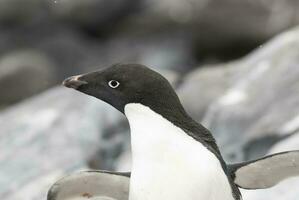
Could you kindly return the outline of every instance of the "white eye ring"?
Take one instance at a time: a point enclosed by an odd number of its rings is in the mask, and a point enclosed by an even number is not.
[[[114,88],[114,89],[118,87],[120,84],[118,81],[114,80],[110,80],[108,83],[109,87]]]

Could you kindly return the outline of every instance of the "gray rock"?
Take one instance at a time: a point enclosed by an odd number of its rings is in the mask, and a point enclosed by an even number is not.
[[[269,152],[269,154],[272,153],[276,153],[282,151],[288,151],[295,150],[299,149],[299,133],[298,131],[291,136],[279,142],[272,146]]]
[[[166,34],[138,35],[131,35],[127,33],[118,36],[118,38],[109,40],[107,43],[102,44],[101,52],[103,52],[103,59],[109,63],[118,62],[141,63],[155,69],[170,69],[178,71],[186,71],[191,64],[194,60],[191,54],[191,43],[190,39],[177,35],[170,33]]]
[[[88,0],[84,1],[74,0],[27,0],[25,5],[22,0],[2,0],[0,3],[0,24],[21,25],[28,25],[32,23],[38,23],[42,21],[46,23],[53,20],[65,21],[70,22],[75,25],[84,26],[88,28],[105,30],[114,26],[116,22],[126,19],[125,17],[135,11],[139,5],[137,0],[130,1],[126,0],[112,0],[108,1],[98,0]]]
[[[299,98],[298,93],[299,69],[297,66],[299,62],[299,30],[296,28],[277,37],[248,56],[240,60],[226,65],[226,66],[240,68],[235,72],[238,74],[230,76],[235,80],[225,78],[225,74],[226,70],[223,70],[223,81],[219,83],[232,85],[223,92],[222,91],[220,96],[213,101],[209,107],[205,116],[203,122],[212,132],[218,140],[221,149],[228,160],[240,160],[258,157],[266,153],[273,144],[281,139],[286,137],[294,131],[298,129],[297,117],[299,110]],[[204,90],[199,94],[205,96]],[[260,140],[264,140],[264,142],[259,143]],[[206,91],[210,90],[207,86]]]
[[[53,0],[53,3],[48,5],[51,13],[59,19],[67,21],[80,26],[84,26],[95,30],[99,29],[103,31],[113,27],[115,23],[122,20],[139,6],[139,0],[83,0],[85,1],[77,0]]]
[[[19,51],[10,53],[1,57],[0,60],[0,92],[1,90],[0,104],[3,105],[11,104],[24,98],[40,92],[56,82],[53,69],[54,67],[53,63],[45,56],[38,52],[29,50]]]
[[[62,88],[55,88],[49,91],[6,110],[0,114],[0,146],[1,150],[0,161],[0,198],[10,200],[30,200],[45,199],[47,190],[58,178],[79,169],[88,168],[88,161],[93,154],[103,145],[110,146],[116,146],[101,136],[105,129],[113,125],[117,125],[119,120],[123,120],[122,116],[115,110],[93,98],[81,94],[77,92]]]
[[[219,58],[226,59],[246,54],[250,50],[273,36],[299,23],[298,11],[299,7],[299,2],[296,0],[288,0],[284,1],[276,0],[265,1],[261,0],[244,1],[226,0],[220,2],[217,0],[189,0],[185,1],[173,0],[147,0],[144,7],[145,9],[138,17],[130,18],[132,26],[129,29],[148,32],[154,32],[157,30],[168,32],[170,26],[172,32],[176,30],[183,32],[189,33],[189,37],[193,38],[198,57],[206,60],[210,58]],[[141,29],[146,26],[148,29]]]
[[[43,2],[40,0],[26,0],[25,4],[24,1],[20,0],[1,0],[0,3],[0,24],[4,23],[17,24],[22,24],[27,22],[28,21],[34,21],[36,18],[36,16],[40,16],[43,10],[43,6],[42,8]]]
[[[192,117],[198,121],[201,121],[205,114],[208,108],[211,103],[222,95],[232,86],[234,82],[238,77],[238,71],[242,69],[233,65],[224,65],[212,66],[205,66],[198,69],[194,70],[183,77],[181,83],[178,88],[177,92],[186,110]]]

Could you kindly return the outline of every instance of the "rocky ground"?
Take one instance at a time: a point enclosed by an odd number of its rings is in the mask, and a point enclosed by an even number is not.
[[[271,0],[267,2],[260,0],[238,2],[231,0],[226,0],[221,3],[215,0],[188,0],[183,2],[175,0],[87,0],[83,2],[78,0],[28,0],[21,10],[16,8],[23,0],[5,0],[0,2],[0,156],[0,199],[13,200],[36,200],[45,199],[49,186],[61,176],[82,169],[91,168],[113,170],[130,170],[130,154],[128,125],[124,117],[108,105],[87,96],[56,85],[67,76],[104,67],[115,62],[137,62],[153,67],[167,77],[176,89],[188,113],[199,122],[203,123],[214,135],[227,162],[237,162],[256,158],[269,153],[299,149],[299,28],[289,28],[299,23],[298,11],[299,7],[297,0]],[[276,200],[297,200],[299,184],[299,179],[293,178],[269,190],[251,191],[243,191],[244,199],[253,200],[271,199]],[[277,34],[287,29],[285,33]]]

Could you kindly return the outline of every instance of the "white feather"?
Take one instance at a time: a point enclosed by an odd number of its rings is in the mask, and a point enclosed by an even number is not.
[[[129,121],[131,131],[132,153],[132,172],[130,185],[129,200],[172,200],[176,199],[181,200],[234,200],[229,182],[225,174],[217,157],[199,142],[188,135],[181,129],[170,122],[149,108],[140,104],[134,104],[133,103],[125,105],[125,114]]]

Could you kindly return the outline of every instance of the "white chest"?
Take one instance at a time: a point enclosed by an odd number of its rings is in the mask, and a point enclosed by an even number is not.
[[[149,108],[140,104],[128,104],[125,108],[125,113],[129,121],[131,131],[132,153],[132,170],[130,186],[129,200],[228,200],[233,200],[231,189],[228,181],[219,161],[214,154],[179,128],[174,125],[160,115],[154,112]]]

